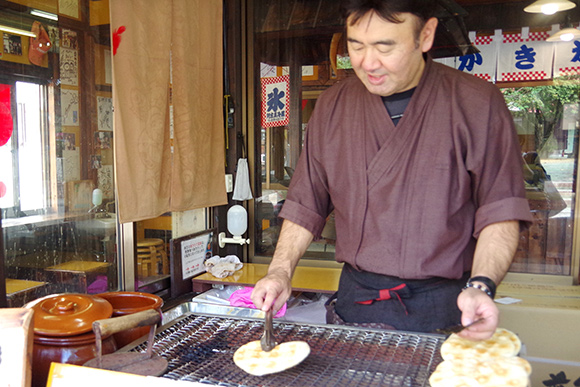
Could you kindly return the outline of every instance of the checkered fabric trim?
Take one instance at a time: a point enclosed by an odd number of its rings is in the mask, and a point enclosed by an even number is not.
[[[559,76],[563,76],[580,74],[580,66],[575,66],[577,67],[566,67],[560,68],[558,72],[559,74]]]
[[[486,74],[485,73],[481,74],[472,74],[475,76],[482,79],[487,81],[490,82],[492,81],[492,78],[490,74]]]
[[[501,81],[508,81],[506,82],[515,81],[539,80],[548,79],[548,75],[543,71],[533,71],[529,72],[525,72],[507,73],[502,73]]]
[[[474,41],[474,45],[484,45],[491,44],[493,41],[493,36],[489,35],[485,36],[477,36]]]
[[[551,35],[546,31],[542,31],[538,32],[530,32],[528,38],[526,39],[523,38],[521,33],[519,34],[503,34],[503,43],[517,43],[521,42],[540,41],[544,41]]]
[[[503,43],[513,43],[524,42],[524,41],[521,34],[504,34],[503,37]]]

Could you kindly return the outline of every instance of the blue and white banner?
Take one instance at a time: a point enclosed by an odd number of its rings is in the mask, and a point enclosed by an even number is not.
[[[497,30],[495,35],[481,35],[477,36],[475,32],[470,32],[470,39],[475,47],[479,50],[480,53],[465,55],[458,58],[457,69],[461,71],[469,73],[484,80],[492,82],[495,82],[498,56],[498,47],[501,40],[501,31]]]
[[[502,43],[500,47],[497,74],[497,82],[503,82],[526,81],[535,80],[546,80],[552,78],[554,44],[545,40],[549,37],[549,32],[545,31],[535,32],[529,32],[529,28],[522,28],[521,33],[504,33]]]
[[[500,30],[496,30],[494,35],[477,35],[475,31],[469,33],[470,40],[480,53],[457,57],[437,58],[435,61],[468,73],[491,82],[510,82],[540,80],[546,80],[559,77],[580,74],[580,40],[565,42],[547,42],[546,39],[552,34],[557,32],[560,27],[556,25],[549,31],[530,32],[528,27],[522,28],[521,33],[504,33]]]
[[[575,40],[577,41],[561,42],[554,43],[555,48],[554,59],[554,78],[558,77],[572,75],[580,73],[580,40]]]

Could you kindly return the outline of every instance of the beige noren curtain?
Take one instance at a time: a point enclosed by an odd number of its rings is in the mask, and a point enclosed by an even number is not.
[[[169,211],[180,211],[227,204],[224,179],[224,152],[222,67],[222,0],[111,0],[111,33],[124,26],[116,53],[113,57],[113,95],[115,134],[115,161],[117,196],[120,221],[124,223],[155,217]],[[171,150],[169,105],[170,101],[170,59],[173,78],[173,154]]]

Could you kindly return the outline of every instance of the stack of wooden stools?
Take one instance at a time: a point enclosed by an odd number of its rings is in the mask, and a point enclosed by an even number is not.
[[[140,278],[158,275],[165,275],[169,274],[169,263],[163,239],[158,238],[148,238],[137,241],[137,271]]]

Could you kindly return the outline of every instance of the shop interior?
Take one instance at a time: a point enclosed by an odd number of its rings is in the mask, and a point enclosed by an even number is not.
[[[222,22],[219,56],[223,67],[213,73],[220,91],[220,119],[211,130],[221,136],[219,179],[225,180],[222,205],[193,206],[179,210],[166,210],[127,221],[121,213],[117,175],[128,164],[117,162],[118,130],[114,109],[118,73],[114,73],[115,52],[129,37],[114,22],[112,0],[0,0],[0,32],[3,36],[0,69],[0,308],[20,308],[37,299],[56,294],[100,295],[122,291],[149,294],[162,298],[165,323],[191,311],[191,300],[203,305],[198,308],[224,308],[232,292],[255,282],[263,274],[275,250],[282,220],[277,217],[284,203],[318,96],[332,85],[352,75],[339,6],[336,0],[225,0],[221,2]],[[435,60],[498,85],[512,113],[521,147],[527,197],[535,223],[521,233],[519,246],[509,273],[497,294],[520,301],[500,306],[505,326],[520,333],[532,358],[551,360],[537,363],[544,376],[566,368],[571,379],[580,381],[580,362],[575,324],[580,314],[580,238],[576,218],[580,108],[580,5],[550,14],[523,10],[535,2],[519,0],[439,0],[437,40],[430,54]],[[334,261],[336,236],[333,213],[329,215],[321,238],[312,242],[301,262],[288,318],[305,323],[324,323],[324,302],[335,289],[341,266]],[[504,75],[509,44],[525,45],[537,51],[534,64],[540,69],[533,75]],[[263,115],[266,85],[276,80],[287,88],[286,119],[268,121]],[[219,279],[205,272],[204,261],[213,256],[237,256],[245,267],[235,275]],[[245,224],[237,240],[231,230],[229,210],[235,205],[245,208]],[[133,128],[142,132],[143,142],[133,148],[135,158],[157,153],[145,128]],[[201,261],[186,261],[186,247],[202,239]],[[556,65],[566,49],[572,54],[568,68]],[[236,189],[248,185],[252,197],[235,198]],[[198,179],[187,189],[203,193],[204,180]],[[167,132],[166,146],[177,149],[177,140]],[[566,42],[558,39],[565,30],[574,34]],[[213,153],[200,146],[190,153]],[[247,163],[248,175],[244,175],[240,159]],[[167,84],[168,94],[176,90],[170,80]],[[146,102],[135,96],[135,106]],[[195,54],[203,61],[207,53]]]

